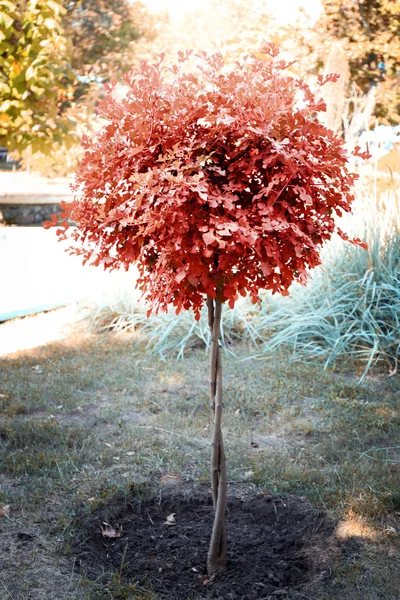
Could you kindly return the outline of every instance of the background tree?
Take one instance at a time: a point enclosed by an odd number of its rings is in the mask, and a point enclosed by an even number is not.
[[[29,0],[25,2],[10,0],[0,0],[0,146],[6,146],[9,151],[17,150],[26,166],[35,164],[43,175],[66,174],[75,168],[81,153],[72,148],[78,141],[78,136],[96,126],[94,113],[102,92],[102,82],[129,68],[132,62],[133,41],[145,32],[151,38],[153,23],[140,3],[131,4],[125,0],[108,4],[102,0],[79,0],[75,1],[47,0]]]
[[[340,76],[338,81],[333,83],[329,83],[324,87],[323,96],[327,106],[326,112],[319,118],[331,129],[336,133],[341,133],[343,125],[343,114],[344,116],[349,83],[349,71],[348,60],[340,42],[334,42],[331,47],[324,66],[324,74],[336,73]]]
[[[348,60],[349,74],[346,99],[351,108],[348,112],[345,107],[345,118],[351,121],[353,107],[358,114],[354,116],[356,122],[363,121],[363,131],[370,126],[369,118],[376,115],[383,124],[396,124],[400,122],[400,13],[397,2],[390,0],[323,0],[324,11],[317,22],[304,28],[304,20],[284,28],[280,40],[282,47],[290,49],[290,53],[298,62],[298,67],[303,74],[312,77],[325,71],[328,66],[335,72],[343,72],[343,59]],[[341,53],[332,54],[333,44],[341,48]],[[355,126],[353,138],[360,133]]]
[[[140,2],[131,3],[126,0],[116,0],[112,2],[105,0],[64,0],[65,14],[63,20],[65,33],[72,45],[72,68],[82,81],[87,82],[108,80],[114,76],[130,68],[132,60],[132,43],[148,31],[150,22],[144,7]]]
[[[398,2],[390,0],[359,0],[351,2],[342,0],[324,0],[324,13],[318,26],[328,33],[328,40],[334,39],[341,40],[349,61],[350,78],[364,94],[368,94],[372,86],[377,86],[376,97],[375,116],[380,117],[384,123],[396,124],[400,122],[400,11]]]
[[[271,44],[263,48],[259,59],[253,54],[227,70],[220,54],[199,54],[202,62],[193,73],[182,69],[191,52],[180,52],[178,64],[166,69],[162,55],[155,64],[142,63],[140,73],[130,71],[124,77],[128,94],[120,101],[113,86],[108,86],[109,95],[102,106],[102,114],[109,122],[92,140],[84,139],[86,153],[78,171],[75,185],[80,194],[73,203],[65,205],[62,217],[77,224],[73,229],[65,219],[58,231],[61,239],[69,238],[72,242],[71,252],[106,268],[129,267],[136,261],[139,273],[138,284],[154,310],[166,310],[171,303],[179,311],[193,308],[197,319],[206,298],[212,341],[210,359],[210,402],[214,423],[211,468],[211,484],[215,515],[207,563],[209,576],[213,577],[226,564],[226,533],[224,519],[227,490],[226,464],[222,432],[222,365],[219,345],[222,302],[233,307],[239,296],[249,294],[256,303],[260,288],[287,295],[293,281],[306,282],[309,269],[319,264],[321,246],[337,229],[335,216],[349,211],[353,198],[351,187],[356,176],[346,172],[347,155],[340,140],[314,117],[324,107],[323,100],[314,97],[306,83],[284,73],[289,65],[279,58],[277,48]]]
[[[71,99],[73,93],[72,86],[73,78],[69,61],[70,50],[62,28],[62,19],[65,12],[61,2],[54,0],[29,0],[25,2],[0,0],[0,146],[5,146],[10,150],[20,151],[29,146],[33,152],[49,150],[54,141],[69,145],[74,141],[69,132],[74,123],[63,112],[63,105]]]

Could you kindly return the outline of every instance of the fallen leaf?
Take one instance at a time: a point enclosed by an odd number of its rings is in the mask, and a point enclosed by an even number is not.
[[[122,527],[121,525],[117,525],[117,527],[114,527],[109,524],[105,522],[101,522],[101,534],[105,537],[111,539],[117,539],[122,537]]]
[[[392,533],[396,534],[397,532],[395,528],[391,526],[389,526],[385,528],[384,531],[388,533]]]
[[[165,522],[164,523],[164,524],[169,525],[175,525],[176,523],[175,514],[177,513],[173,513],[168,516],[167,517]]]
[[[0,517],[8,516],[10,512],[10,505],[0,505]]]
[[[212,584],[215,579],[216,575],[215,574],[211,576],[211,577],[207,575],[199,575],[200,582],[201,580],[203,584],[204,585],[208,585]]]

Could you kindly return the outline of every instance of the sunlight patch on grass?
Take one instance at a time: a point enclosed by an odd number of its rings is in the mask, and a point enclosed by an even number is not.
[[[11,320],[4,323],[0,323],[0,356],[5,356],[18,352],[39,347],[53,342],[59,340],[65,339],[71,331],[73,324],[77,317],[77,308],[75,304],[69,306],[36,315]]]
[[[376,529],[367,524],[363,518],[359,517],[350,511],[350,514],[343,520],[339,522],[336,528],[336,535],[341,540],[345,540],[353,537],[362,538],[374,541],[377,539],[378,533]]]

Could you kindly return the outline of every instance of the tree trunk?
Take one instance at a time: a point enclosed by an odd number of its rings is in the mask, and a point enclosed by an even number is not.
[[[343,118],[345,111],[345,105],[350,74],[348,60],[347,56],[340,41],[337,41],[332,44],[326,61],[324,67],[324,75],[332,73],[338,73],[340,77],[338,82],[331,82],[324,85],[321,92],[326,104],[327,108],[325,113],[320,113],[318,119],[337,134],[341,133],[343,125]]]
[[[221,315],[222,305],[219,299],[214,300],[208,296],[207,300],[209,325],[211,334],[210,377],[210,407],[212,411],[214,425],[211,458],[211,481],[212,495],[215,515],[207,560],[207,568],[209,577],[214,575],[226,566],[227,545],[225,524],[224,520],[226,507],[227,493],[226,461],[221,428],[222,416],[222,366],[219,342],[221,327]]]

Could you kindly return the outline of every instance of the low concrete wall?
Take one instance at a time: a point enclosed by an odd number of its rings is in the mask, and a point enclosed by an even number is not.
[[[60,212],[60,202],[41,204],[36,203],[28,204],[19,204],[13,199],[13,203],[8,203],[0,202],[0,224],[5,225],[34,226],[42,226],[46,220],[50,220],[52,214]]]
[[[52,214],[60,211],[60,205],[61,201],[69,202],[74,198],[70,186],[70,180],[65,178],[51,180],[24,172],[0,173],[0,225],[41,226],[45,221],[50,219]]]

